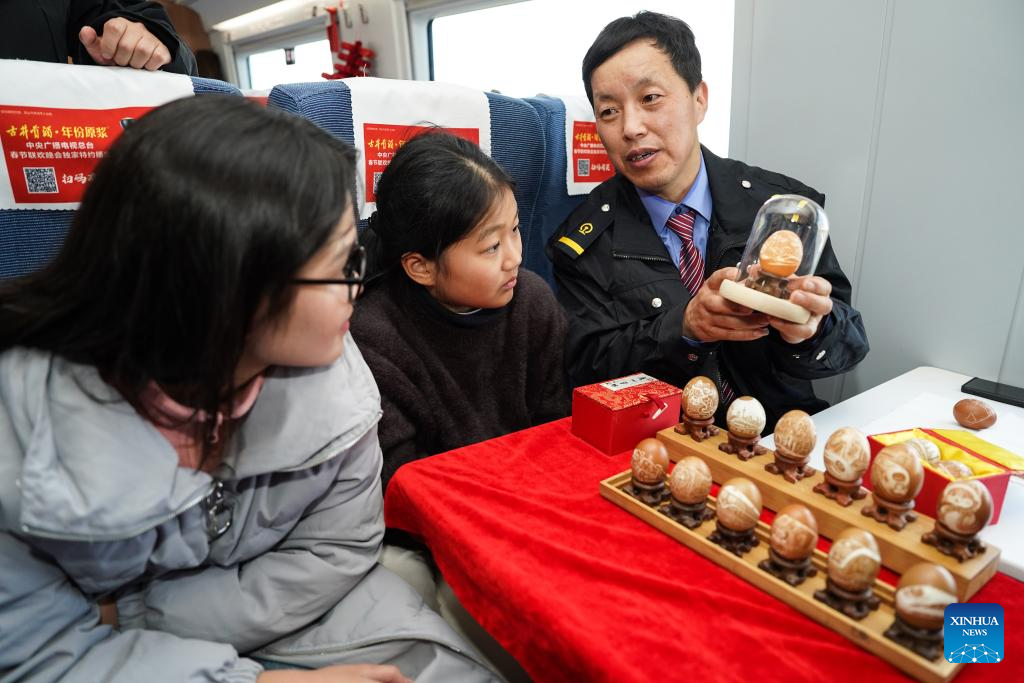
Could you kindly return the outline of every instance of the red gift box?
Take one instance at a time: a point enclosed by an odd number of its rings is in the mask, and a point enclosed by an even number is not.
[[[924,438],[938,446],[943,460],[956,460],[968,466],[975,474],[971,478],[980,481],[990,491],[993,502],[993,513],[989,525],[998,522],[1009,479],[1021,458],[968,432],[942,429],[937,430],[917,428],[913,429],[868,436],[873,464],[876,455],[882,448],[914,438]],[[936,469],[923,461],[924,481],[920,494],[915,498],[915,510],[935,518],[939,497],[945,488],[953,479],[946,473]],[[864,487],[871,488],[870,465],[863,481]]]
[[[642,373],[576,388],[573,393],[571,433],[609,455],[631,449],[642,439],[654,436],[659,430],[678,424],[681,404],[681,389]]]

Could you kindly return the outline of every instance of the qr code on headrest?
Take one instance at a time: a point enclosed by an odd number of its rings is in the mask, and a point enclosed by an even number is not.
[[[40,168],[23,168],[28,193],[33,194],[54,194],[59,192],[55,171],[53,167],[44,167]]]
[[[586,177],[590,175],[590,159],[577,159],[577,175],[582,177]]]
[[[383,173],[378,171],[373,173],[373,191],[376,195],[379,181]]]

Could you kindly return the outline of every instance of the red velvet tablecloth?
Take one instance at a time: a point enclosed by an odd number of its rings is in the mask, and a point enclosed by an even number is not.
[[[536,681],[602,681],[703,680],[752,682],[822,680],[869,682],[906,679],[897,669],[689,549],[599,496],[599,481],[628,468],[630,453],[607,457],[570,434],[568,418],[402,466],[391,481],[385,501],[385,523],[420,536],[432,550],[438,566],[467,610],[513,655]],[[1024,629],[1018,617],[1024,613],[1024,584],[999,573],[973,598],[973,602],[996,602],[1005,608],[1005,660],[998,664],[967,664],[955,680],[959,683],[981,680],[1024,681]]]

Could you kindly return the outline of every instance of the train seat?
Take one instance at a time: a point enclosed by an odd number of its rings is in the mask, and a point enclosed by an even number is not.
[[[187,94],[241,94],[232,84],[214,80],[159,72],[155,73],[108,67],[42,63],[23,60],[0,60],[0,136],[3,142],[4,164],[0,171],[0,280],[27,274],[45,265],[57,252],[65,236],[87,176],[97,161],[83,157],[104,151],[120,129],[118,110],[131,110],[137,116],[139,107],[151,107]],[[83,133],[104,129],[105,139],[79,140],[76,131],[79,127]],[[77,177],[78,191],[65,193],[64,177]]]
[[[490,154],[516,181],[515,197],[518,202],[523,243],[523,265],[551,282],[549,263],[544,253],[544,239],[539,229],[538,206],[547,150],[544,131],[537,111],[524,100],[494,93],[438,83],[360,78],[302,84],[279,85],[272,90],[267,104],[307,118],[337,137],[359,147],[357,138],[366,141],[367,127],[358,136],[353,117],[353,98],[370,98],[378,101],[356,105],[358,111],[395,112],[390,118],[386,116],[369,124],[401,131],[417,124],[432,124],[448,128],[461,128],[469,116],[467,109],[476,109],[483,103],[487,120]],[[380,149],[368,149],[365,142],[359,150],[362,173],[369,175],[374,167],[364,165],[380,156]],[[365,227],[368,214],[366,198],[372,188],[372,184],[360,188],[360,230]],[[429,99],[442,101],[445,106],[424,118],[412,112],[423,111],[424,95]],[[481,134],[481,143],[487,150],[488,135]]]
[[[569,194],[566,179],[566,170],[568,162],[565,131],[566,119],[566,104],[561,98],[539,95],[525,100],[538,112],[545,135],[546,146],[535,228],[542,249],[552,235],[562,222],[584,199],[584,195],[579,193]],[[546,266],[545,277],[553,282],[550,261]]]

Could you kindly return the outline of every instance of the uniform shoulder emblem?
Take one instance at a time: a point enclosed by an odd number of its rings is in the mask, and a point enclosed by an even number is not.
[[[598,207],[588,204],[570,215],[559,231],[553,236],[551,244],[552,248],[561,252],[572,259],[578,258],[593,244],[600,235],[613,221],[613,214],[608,204],[604,204]]]

